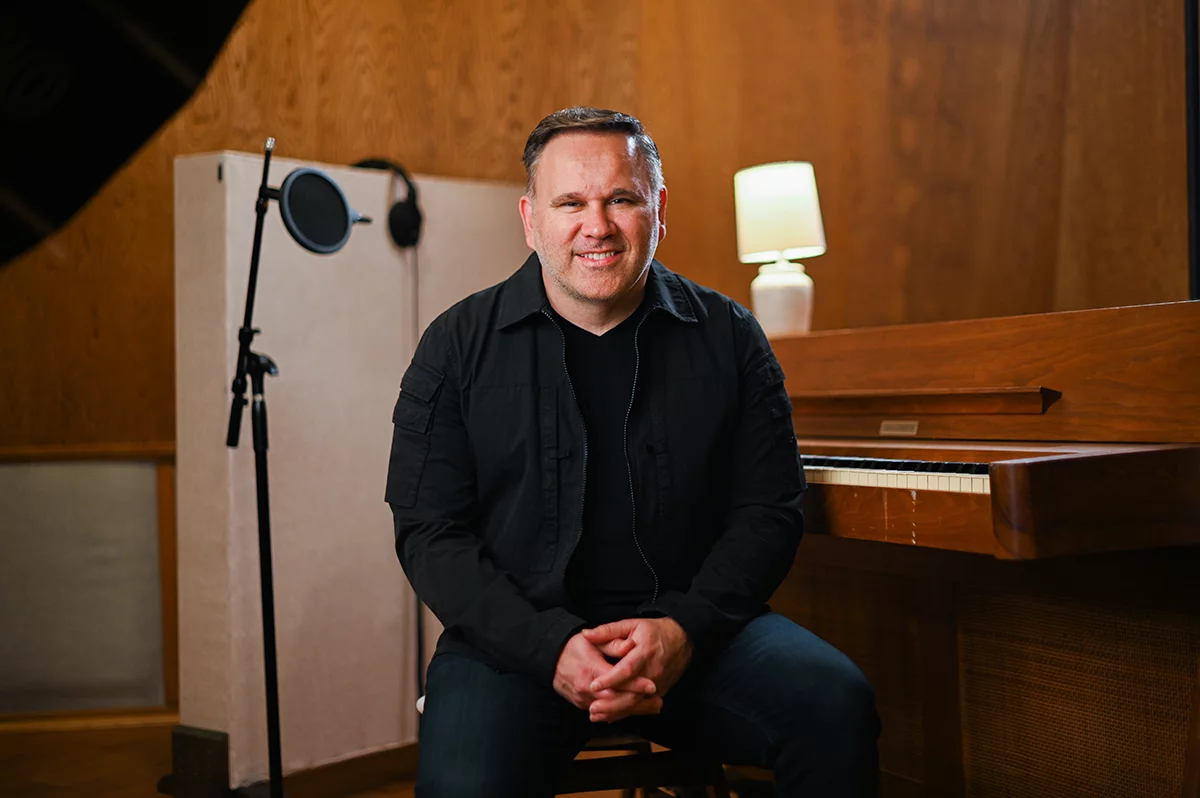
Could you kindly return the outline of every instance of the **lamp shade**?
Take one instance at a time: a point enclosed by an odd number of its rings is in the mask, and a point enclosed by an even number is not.
[[[813,165],[807,162],[780,162],[760,165],[740,170],[734,176],[737,233],[739,260],[744,263],[759,263],[816,257],[827,251]]]

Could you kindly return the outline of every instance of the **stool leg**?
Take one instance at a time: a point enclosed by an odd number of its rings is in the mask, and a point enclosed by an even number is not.
[[[730,793],[725,778],[723,765],[718,764],[713,769],[712,789],[713,789],[714,798],[731,798]]]

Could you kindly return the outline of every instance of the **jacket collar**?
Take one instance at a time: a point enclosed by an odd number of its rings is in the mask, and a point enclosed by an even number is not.
[[[505,281],[497,316],[496,330],[504,329],[550,307],[543,284],[541,263],[536,253],[532,253],[518,271]],[[690,322],[697,321],[691,301],[685,292],[679,277],[658,261],[653,259],[646,287],[646,310],[662,309],[681,321]]]

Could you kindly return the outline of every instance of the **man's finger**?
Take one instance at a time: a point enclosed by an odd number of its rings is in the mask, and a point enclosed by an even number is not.
[[[639,702],[643,698],[633,693],[613,693],[605,691],[602,696],[588,705],[589,713],[594,716],[612,714],[627,709]]]
[[[620,638],[628,637],[633,631],[636,626],[636,619],[628,619],[601,625],[592,629],[585,629],[582,633],[587,640],[595,645],[611,641]]]
[[[598,646],[599,650],[606,656],[620,659],[627,655],[637,644],[631,639],[626,638],[622,639],[618,639],[603,643]]]
[[[663,706],[663,699],[656,696],[654,697],[649,697],[639,701],[630,708],[629,714],[634,715],[640,715],[659,714]]]
[[[593,693],[609,688],[617,686],[624,682],[629,681],[640,674],[645,662],[646,656],[642,649],[636,648],[607,672],[593,681],[590,688]]]
[[[604,689],[590,693],[594,700],[611,699],[619,695],[630,695],[637,699],[653,695],[658,691],[655,683],[646,677],[638,677],[614,688]]]
[[[589,709],[589,719],[593,722],[598,723],[602,722],[609,723],[615,722],[629,716],[660,714],[663,704],[662,699],[658,697],[642,698],[630,704],[610,702],[594,702]]]
[[[626,691],[648,696],[657,693],[657,686],[654,681],[646,677],[639,676],[619,687]]]
[[[613,696],[599,699],[593,702],[588,708],[590,719],[597,722],[612,722],[626,716],[634,714],[655,714],[661,707],[661,699],[655,697],[649,698],[627,693],[618,693]]]

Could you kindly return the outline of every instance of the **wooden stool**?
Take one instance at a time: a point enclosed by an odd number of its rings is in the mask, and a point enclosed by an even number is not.
[[[649,741],[637,736],[612,735],[592,738],[582,752],[603,751],[628,752],[624,755],[584,758],[577,758],[571,762],[557,786],[556,794],[621,789],[625,798],[633,798],[639,788],[645,798],[662,794],[655,788],[699,788],[712,791],[713,798],[730,798],[722,764],[695,753],[668,750],[654,751]]]
[[[627,798],[633,798],[640,788],[645,798],[655,795],[659,787],[712,789],[714,798],[730,798],[722,765],[698,754],[678,751],[654,751],[649,741],[641,737],[624,735],[594,737],[584,748],[583,752],[627,752],[623,755],[588,758],[577,758],[571,762],[556,788],[558,794],[620,789]],[[415,702],[418,713],[423,714],[425,695]]]

